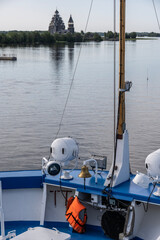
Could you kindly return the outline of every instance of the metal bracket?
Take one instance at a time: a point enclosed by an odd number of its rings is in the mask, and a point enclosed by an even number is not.
[[[120,92],[123,92],[130,91],[130,90],[132,86],[132,82],[131,81],[127,81],[126,83],[125,81],[125,89],[119,89]]]

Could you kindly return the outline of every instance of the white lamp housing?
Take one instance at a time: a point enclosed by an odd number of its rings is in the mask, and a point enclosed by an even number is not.
[[[51,145],[51,154],[54,160],[55,161],[60,163],[61,165],[66,166],[68,165],[69,161],[71,161],[78,157],[79,149],[78,144],[73,138],[69,137],[64,137],[66,138],[59,138],[53,141],[53,143]]]
[[[151,182],[150,177],[142,173],[138,172],[137,173],[135,177],[134,176],[133,182],[143,188],[148,188],[148,187]]]
[[[49,160],[53,162],[54,162],[53,168],[58,167],[54,165],[56,163],[60,165],[61,167],[66,166],[70,163],[69,162],[75,159],[76,159],[76,162],[75,167],[77,166],[77,162],[78,158],[79,148],[78,144],[73,138],[69,137],[64,137],[66,138],[59,138],[53,141],[53,142],[51,145],[51,155],[53,159],[54,160]],[[63,174],[61,177],[61,179],[69,180],[73,178],[70,174],[70,173],[72,170],[69,171],[63,170]]]
[[[156,191],[152,194],[158,197],[160,197],[160,187],[157,187],[157,191]]]
[[[50,160],[50,161],[48,160],[44,157],[42,160],[42,173],[44,174],[48,174],[52,176],[56,176],[60,172],[61,168],[60,164],[58,162]]]
[[[159,179],[160,181],[160,149],[157,150],[152,153],[148,155],[145,161],[145,164],[148,176],[149,176],[157,180]]]

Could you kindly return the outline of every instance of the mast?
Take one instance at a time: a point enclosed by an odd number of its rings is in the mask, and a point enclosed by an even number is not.
[[[126,126],[125,119],[125,4],[126,0],[120,0],[120,24],[119,43],[119,95],[118,110],[117,129],[117,139],[121,139],[123,138],[123,134],[125,130]]]
[[[125,8],[126,0],[120,0],[120,23],[119,44],[119,86],[118,107],[117,124],[116,135],[113,160],[111,167],[106,179],[104,185],[107,189],[108,186],[110,189],[128,180],[130,176],[129,152],[129,146],[128,131],[126,130],[125,115],[125,92],[130,90],[132,83],[130,82],[125,82]]]

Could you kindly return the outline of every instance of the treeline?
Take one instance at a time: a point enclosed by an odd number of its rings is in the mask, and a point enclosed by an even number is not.
[[[138,31],[137,36],[142,37],[160,37],[160,33],[150,32],[151,33],[145,32],[143,32],[139,33]]]
[[[52,35],[47,31],[11,31],[7,32],[0,32],[0,44],[3,45],[31,45],[42,44],[44,45],[53,44],[57,42],[79,42],[92,40],[93,41],[102,41],[102,40],[101,36],[97,33],[88,33],[84,34],[83,32],[79,33],[75,33],[73,34],[69,33],[63,34],[58,34],[56,33]]]
[[[48,31],[9,31],[7,32],[0,32],[0,45],[34,45],[38,44],[49,45],[59,42],[67,42],[69,43],[74,42],[91,41],[95,41],[99,42],[104,40],[108,40],[112,41],[114,39],[118,40],[119,38],[119,33],[115,33],[115,34],[111,31],[110,31],[103,33],[96,33],[88,32],[84,34],[84,32],[71,34],[72,33],[59,34],[55,34],[51,35]],[[146,37],[144,36],[151,37],[160,37],[159,33],[150,32],[152,33],[140,33],[133,32],[129,33],[125,33],[126,39],[136,39],[137,36]]]
[[[136,37],[160,37],[160,33],[150,32],[132,32],[130,33],[125,33],[125,38],[128,39],[136,39]],[[106,34],[105,32],[103,36],[103,33],[99,33],[100,35],[104,37],[105,40],[113,40],[114,38],[118,40],[119,38],[119,33],[115,33],[115,37],[114,34],[112,31],[108,31]]]
[[[103,41],[103,38],[99,35],[101,34],[97,33],[88,32],[84,34],[82,30],[81,33],[83,37],[83,40],[86,41],[97,41],[98,42]]]
[[[3,44],[10,45],[14,44],[16,45],[21,44],[28,45],[32,45],[37,43],[38,44],[51,44],[55,42],[55,40],[52,35],[49,34],[49,32],[45,32],[33,31],[34,32],[26,31],[11,31],[7,32],[1,32],[0,35],[0,42],[1,46]]]
[[[107,34],[105,31],[104,35],[104,39],[107,40],[111,40],[115,39],[118,40],[119,38],[119,33],[113,33],[112,31],[108,31]],[[125,33],[125,38],[128,39],[136,39],[137,35],[137,33],[136,32],[133,32],[129,33]]]

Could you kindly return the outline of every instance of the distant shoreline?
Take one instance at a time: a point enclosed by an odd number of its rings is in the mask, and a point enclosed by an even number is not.
[[[83,31],[79,32],[62,34],[54,33],[56,34],[51,34],[47,31],[18,31],[14,30],[16,31],[0,31],[0,46],[16,46],[21,45],[25,46],[42,45],[51,45],[59,43],[65,43],[88,42],[93,41],[97,42],[106,41],[114,41],[114,40],[118,41],[119,39],[119,33],[115,33],[115,35],[112,31],[104,32],[105,33],[99,32],[90,32],[84,33]],[[143,32],[139,33],[135,32],[130,32],[132,33],[126,33],[126,40],[134,41],[143,39],[147,40],[152,38],[153,39],[156,37],[160,37],[159,33],[150,32],[152,33]]]

